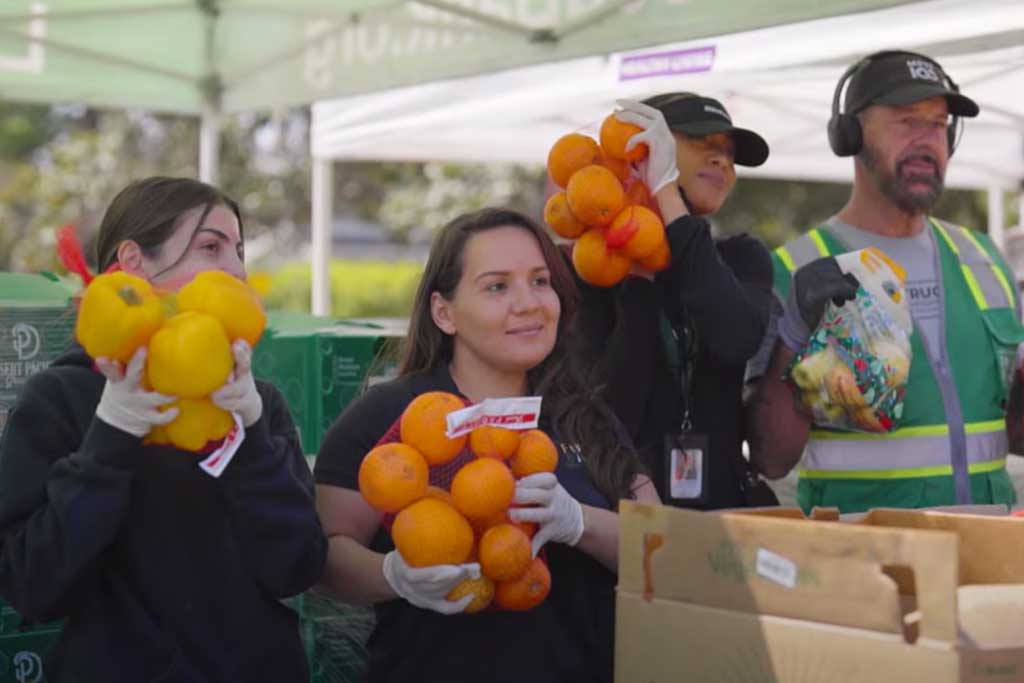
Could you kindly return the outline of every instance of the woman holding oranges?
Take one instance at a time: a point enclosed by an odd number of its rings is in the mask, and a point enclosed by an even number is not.
[[[178,407],[160,410],[177,399],[148,390],[145,345],[127,358],[91,357],[77,344],[27,383],[6,422],[0,454],[0,595],[31,621],[64,620],[62,631],[43,669],[48,681],[299,681],[309,676],[295,613],[279,601],[311,587],[321,576],[327,546],[314,508],[312,478],[285,400],[271,385],[253,380],[248,343],[239,339],[234,346],[234,368],[224,385],[212,394],[212,401],[244,427],[244,437],[218,478],[199,467],[209,454],[144,441],[158,428],[175,420]],[[104,215],[98,238],[99,270],[128,272],[123,281],[177,292],[199,274],[217,270],[244,279],[242,222],[237,204],[216,188],[191,179],[154,177],[132,183],[116,196]],[[126,284],[119,292],[126,302],[140,295]],[[79,254],[83,277],[90,277]]]
[[[318,507],[330,545],[325,584],[341,600],[375,604],[377,623],[370,642],[370,681],[610,681],[617,538],[616,504],[620,498],[658,499],[632,450],[622,443],[613,415],[584,387],[567,348],[577,298],[570,273],[545,232],[529,219],[511,210],[488,209],[458,217],[439,231],[414,301],[406,347],[398,379],[371,388],[339,417],[326,436],[315,467]],[[448,392],[476,404],[489,398],[542,395],[541,427],[560,448],[556,470],[524,477],[515,485],[514,502],[534,507],[509,511],[512,522],[536,522],[550,570],[551,588],[545,601],[528,612],[491,610],[461,615],[473,596],[450,601],[447,597],[456,585],[481,573],[477,562],[416,568],[394,549],[393,537],[382,527],[381,516],[359,493],[359,464],[416,397],[434,391]]]
[[[662,217],[671,253],[670,265],[656,274],[635,265],[628,278],[608,289],[580,283],[582,300],[578,334],[582,354],[592,361],[594,384],[605,388],[603,394],[629,432],[666,503],[699,508],[737,507],[756,502],[754,492],[767,490],[753,478],[740,448],[743,440],[742,397],[745,363],[757,350],[767,325],[771,302],[772,271],[769,254],[759,240],[743,235],[713,241],[708,218],[720,210],[736,183],[735,165],[759,166],[768,158],[768,145],[755,132],[736,127],[721,102],[691,93],[671,93],[654,96],[642,102],[623,101],[616,118],[639,129],[626,144],[627,151],[644,143],[648,155],[636,165]],[[703,475],[692,495],[681,498],[669,495],[674,451],[688,452]]]

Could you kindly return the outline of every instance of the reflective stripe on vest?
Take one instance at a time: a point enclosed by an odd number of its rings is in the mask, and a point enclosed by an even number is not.
[[[885,434],[812,430],[800,472],[801,476],[816,479],[891,479],[934,476],[953,476],[952,464],[936,464],[936,454],[948,452],[949,427],[945,424],[910,426]],[[1002,271],[969,229],[958,226],[944,225],[930,218],[937,235],[956,256],[971,298],[981,312],[990,308],[1014,308],[1015,302],[1013,290]],[[997,471],[1004,467],[1008,446],[1003,419],[965,423],[969,474]],[[823,256],[833,255],[822,235],[823,229],[815,229],[775,252],[790,274],[801,266]],[[944,281],[951,275],[944,272],[939,275]]]
[[[815,479],[888,479],[939,476],[953,476],[952,464],[935,465],[935,453],[944,451],[948,444],[948,427],[943,425],[904,428],[889,434],[877,435],[864,439],[853,433],[812,431],[813,447],[808,447],[799,476]],[[1008,442],[1003,419],[967,425],[968,472],[972,474],[1001,470],[1005,464]],[[850,441],[856,441],[856,453],[850,453]]]
[[[992,308],[1015,308],[1015,294],[1003,271],[995,264],[970,230],[961,226],[949,226],[948,229],[934,219],[930,219],[937,232],[959,259],[963,276],[979,309],[983,311]]]
[[[791,274],[799,265],[803,265],[819,258],[829,256],[829,251],[818,229],[813,229],[789,245],[777,248],[775,252]]]

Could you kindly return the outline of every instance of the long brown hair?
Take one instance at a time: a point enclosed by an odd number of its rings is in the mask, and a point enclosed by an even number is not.
[[[453,339],[437,327],[432,318],[430,301],[434,291],[450,301],[463,275],[463,253],[470,236],[509,225],[523,229],[536,239],[550,273],[550,282],[562,306],[555,346],[546,359],[527,373],[529,391],[543,397],[542,411],[559,438],[566,443],[579,445],[584,462],[597,489],[612,501],[633,497],[633,480],[643,469],[635,452],[621,437],[625,430],[617,429],[617,420],[598,395],[597,388],[587,388],[575,354],[571,352],[579,294],[568,266],[554,243],[544,230],[527,216],[509,209],[489,208],[458,216],[442,228],[433,242],[427,264],[415,296],[403,356],[399,366],[399,375],[430,371],[452,360]]]

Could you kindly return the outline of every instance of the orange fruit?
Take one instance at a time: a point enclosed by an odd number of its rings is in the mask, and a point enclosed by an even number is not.
[[[551,196],[545,204],[543,217],[545,221],[557,235],[567,239],[575,239],[587,229],[585,225],[578,221],[569,208],[565,192],[560,192]]]
[[[509,523],[519,529],[526,534],[528,538],[532,539],[536,533],[538,528],[538,524],[531,522],[516,522],[510,520]]]
[[[643,129],[633,124],[622,122],[612,113],[604,119],[601,126],[599,136],[601,147],[608,157],[634,162],[642,160],[648,153],[648,146],[642,142],[627,153],[626,148],[627,142],[635,135],[644,131]]]
[[[540,430],[528,430],[521,435],[519,447],[509,463],[515,478],[522,478],[531,474],[542,472],[554,472],[558,462],[558,450],[547,434]]]
[[[359,489],[365,500],[373,507],[384,512],[396,512],[427,495],[429,471],[426,461],[416,450],[402,443],[386,443],[372,449],[363,459],[358,472],[358,481]]]
[[[558,139],[549,151],[547,162],[547,167],[550,177],[558,186],[565,188],[573,174],[583,167],[600,162],[601,156],[601,150],[596,141],[588,136],[577,133],[570,133]]]
[[[450,493],[446,490],[437,486],[431,485],[427,487],[424,497],[441,501],[454,507],[454,502]]]
[[[574,216],[584,224],[594,227],[603,227],[609,224],[625,205],[626,200],[622,184],[610,170],[600,165],[591,165],[583,168],[572,175],[566,188],[567,201]]]
[[[491,519],[505,511],[511,502],[515,491],[514,477],[508,467],[501,461],[491,458],[480,458],[463,465],[456,474],[451,485],[451,494],[457,510],[470,519],[479,520]]]
[[[400,511],[393,522],[391,534],[396,547],[409,566],[422,567],[440,564],[460,564],[466,562],[473,550],[474,536],[468,521],[452,506],[433,498],[423,498]]]
[[[535,535],[537,528],[537,524],[530,522],[518,522],[512,521],[507,512],[507,510],[490,518],[478,520],[469,519],[470,523],[477,535],[481,536],[490,528],[503,524],[507,524],[517,527],[531,539]],[[519,506],[512,504],[509,509],[514,508]]]
[[[573,245],[572,254],[572,261],[575,269],[580,278],[589,284],[601,287],[611,287],[623,280],[629,272],[632,265],[631,261],[621,253],[609,249],[602,230],[592,229],[580,236]]]
[[[488,457],[500,460],[506,460],[515,452],[519,445],[520,438],[519,433],[513,430],[490,426],[485,426],[474,429],[469,435],[469,448],[478,457]]]
[[[627,204],[649,207],[652,201],[649,190],[643,181],[637,178],[631,178],[624,182]]]
[[[478,556],[482,573],[495,581],[508,581],[519,577],[526,571],[532,560],[532,550],[530,538],[522,530],[511,524],[502,523],[492,527],[483,534],[478,545]]]
[[[613,158],[604,153],[599,164],[611,171],[625,186],[633,179],[632,166],[625,160]]]
[[[429,465],[443,464],[451,460],[463,450],[467,439],[466,435],[450,440],[446,435],[447,427],[446,418],[448,413],[465,408],[464,402],[458,397],[450,393],[435,391],[419,395],[405,408],[400,420],[400,437],[402,442],[416,449],[426,460]]]
[[[643,259],[654,253],[665,240],[664,227],[659,217],[651,210],[642,206],[628,206],[618,215],[605,233],[606,242],[609,247],[622,249],[623,254],[633,260]]]
[[[471,614],[481,611],[490,605],[494,596],[495,586],[492,580],[482,575],[476,579],[466,579],[454,587],[446,596],[447,600],[455,602],[467,595],[475,596],[463,612],[463,614]]]
[[[662,240],[654,252],[645,258],[637,261],[638,265],[652,272],[659,272],[667,268],[671,261],[671,252],[667,240]]]
[[[507,610],[520,611],[530,610],[542,603],[549,593],[551,585],[551,575],[544,561],[538,557],[533,559],[526,571],[518,579],[496,583],[494,600],[495,604]]]

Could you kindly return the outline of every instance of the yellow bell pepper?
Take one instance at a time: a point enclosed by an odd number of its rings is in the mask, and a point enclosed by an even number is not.
[[[183,398],[204,398],[224,385],[232,370],[234,359],[229,341],[222,325],[213,316],[193,311],[186,311],[169,318],[150,340],[146,371],[148,385],[155,391],[171,396]]]
[[[146,445],[165,445],[170,443],[165,427],[161,425],[157,425],[152,428],[148,434],[144,437],[143,442]]]
[[[164,427],[165,434],[171,444],[184,450],[199,451],[210,441],[215,441],[226,436],[234,424],[234,420],[230,413],[218,407],[210,399],[181,399],[172,405],[178,408],[180,415]]]
[[[92,358],[106,357],[126,364],[138,348],[146,344],[163,323],[164,317],[161,301],[147,281],[124,272],[114,272],[96,276],[86,289],[81,301],[75,331],[77,339]]]
[[[222,271],[213,270],[200,273],[190,282],[180,289],[177,295],[177,306],[180,311],[195,311],[212,315],[222,324],[230,340],[243,339],[254,347],[260,339],[266,325],[266,315],[259,295],[252,286]]]

